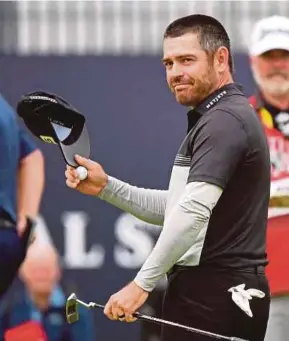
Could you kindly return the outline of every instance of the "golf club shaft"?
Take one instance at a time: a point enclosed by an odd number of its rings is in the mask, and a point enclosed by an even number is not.
[[[98,304],[94,302],[92,302],[86,303],[78,299],[76,299],[77,302],[82,305],[88,308],[99,308],[104,309],[104,305]]]
[[[188,331],[193,332],[211,337],[218,339],[226,340],[231,341],[248,341],[246,340],[234,337],[230,337],[202,330],[187,326],[177,323],[153,317],[136,312],[132,315],[135,317],[142,320],[151,322],[163,325],[172,326],[184,329]],[[104,309],[104,305],[99,304],[92,302],[88,304],[78,299],[77,300],[78,303],[83,305],[88,308],[99,308]]]

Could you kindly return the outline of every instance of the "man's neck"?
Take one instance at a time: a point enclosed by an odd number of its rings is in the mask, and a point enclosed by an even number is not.
[[[278,109],[283,110],[288,110],[289,106],[289,94],[286,94],[282,96],[273,96],[269,94],[265,93],[262,93],[262,95],[265,101],[269,104]]]
[[[226,72],[219,80],[218,84],[215,90],[216,90],[223,87],[224,86],[228,84],[230,84],[234,82],[231,74],[232,73]]]
[[[40,294],[30,293],[30,297],[34,305],[41,311],[45,311],[48,309],[49,305],[50,295],[48,294]]]
[[[226,85],[230,84],[234,82],[231,73],[227,72],[226,72],[218,81],[215,86],[211,91],[208,96],[210,95],[219,89]]]

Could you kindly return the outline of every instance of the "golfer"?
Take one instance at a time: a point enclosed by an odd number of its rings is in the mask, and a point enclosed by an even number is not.
[[[247,339],[251,341],[263,341],[267,324],[270,300],[268,284],[264,271],[267,261],[265,249],[266,237],[266,227],[270,187],[270,161],[266,138],[259,119],[240,88],[233,80],[233,63],[229,37],[223,26],[214,18],[203,15],[191,15],[172,22],[165,30],[163,42],[163,59],[168,85],[178,102],[188,108],[188,129],[174,160],[168,191],[138,188],[107,175],[100,164],[77,156],[75,161],[88,169],[88,179],[80,181],[75,170],[69,166],[66,171],[67,185],[83,193],[98,197],[143,220],[164,227],[153,250],[132,282],[110,297],[104,311],[108,318],[134,321],[132,314],[142,306],[160,278],[167,273],[168,283],[163,305],[163,318],[169,320],[212,332]],[[162,332],[162,341],[206,341],[207,337],[189,333],[177,328],[165,327]],[[169,133],[164,129],[163,134]]]

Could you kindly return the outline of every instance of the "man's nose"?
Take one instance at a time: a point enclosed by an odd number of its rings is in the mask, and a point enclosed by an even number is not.
[[[272,67],[274,67],[278,69],[285,69],[287,65],[288,68],[289,63],[283,58],[272,58],[271,63]]]
[[[181,67],[178,63],[174,63],[171,69],[171,76],[174,77],[182,77],[184,75],[183,71]]]

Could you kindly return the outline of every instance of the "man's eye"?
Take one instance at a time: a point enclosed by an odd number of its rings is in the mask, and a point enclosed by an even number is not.
[[[165,67],[170,67],[174,64],[170,61],[168,61],[164,63]]]
[[[184,58],[183,61],[185,63],[189,63],[193,62],[192,58]]]

